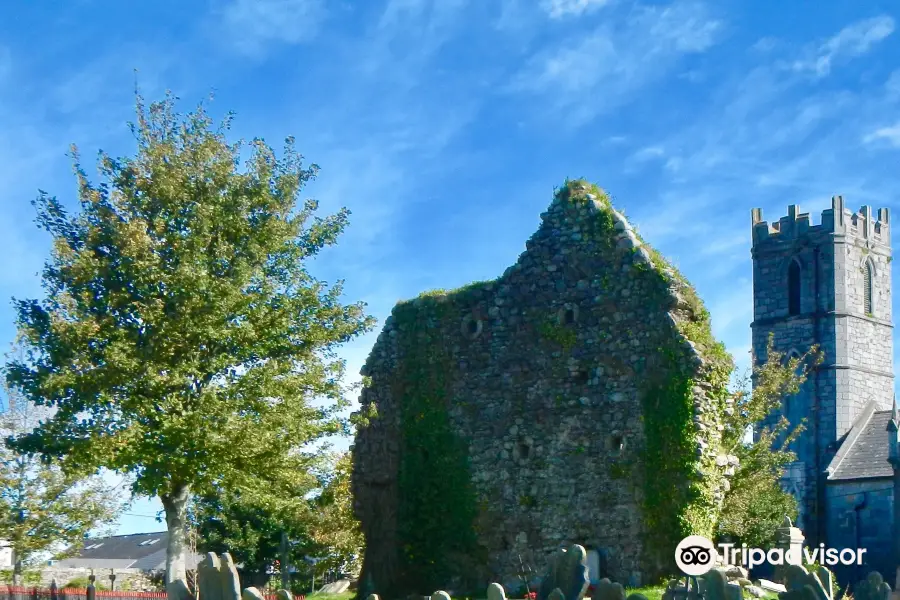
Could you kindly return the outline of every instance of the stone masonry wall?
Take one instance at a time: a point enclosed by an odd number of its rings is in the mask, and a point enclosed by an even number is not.
[[[836,566],[835,574],[844,581],[858,581],[862,574],[875,570],[880,572],[887,581],[894,577],[892,550],[892,527],[884,525],[891,522],[893,514],[893,482],[889,479],[827,484],[828,510],[828,546],[835,548],[863,548],[867,550],[863,567]]]
[[[654,253],[644,246],[625,219],[594,189],[574,181],[557,196],[517,263],[496,281],[477,284],[453,293],[438,293],[399,305],[387,322],[362,372],[369,379],[361,397],[362,413],[378,410],[367,426],[359,427],[354,447],[353,500],[367,540],[363,577],[378,590],[392,585],[398,565],[398,470],[402,437],[397,376],[404,361],[402,338],[412,334],[397,317],[399,308],[421,316],[447,358],[439,367],[448,389],[447,407],[456,434],[467,443],[471,478],[480,504],[478,539],[488,558],[485,577],[515,586],[521,560],[540,567],[548,554],[566,544],[579,543],[606,556],[606,575],[635,585],[654,567],[646,563],[644,541],[646,516],[641,512],[645,477],[640,452],[645,446],[645,405],[669,401],[664,397],[648,398],[648,385],[681,368],[694,375],[693,408],[685,423],[696,465],[715,486],[715,501],[721,501],[728,459],[716,455],[720,428],[707,372],[713,365],[700,343],[683,335],[680,324],[697,322],[702,306],[692,306],[693,291]],[[597,214],[612,215],[615,228],[610,234],[597,234]],[[637,273],[659,269],[663,278],[643,277]],[[674,343],[679,350],[673,358],[660,351]]]
[[[801,214],[797,206],[788,207],[788,215],[771,224],[763,221],[760,209],[753,210],[754,313],[753,334],[754,357],[764,361],[769,334],[774,334],[775,349],[783,353],[797,351],[802,354],[817,343],[825,360],[797,398],[791,399],[798,407],[791,417],[807,419],[805,430],[795,445],[799,461],[805,464],[805,487],[801,492],[805,529],[812,540],[820,541],[813,515],[817,501],[816,484],[834,453],[837,440],[848,431],[854,420],[870,400],[875,400],[881,409],[889,409],[893,392],[893,350],[891,304],[891,256],[889,211],[882,208],[875,217],[870,208],[864,207],[855,213],[846,209],[842,198],[834,197],[831,210],[823,211],[820,225],[810,224],[809,214]],[[801,300],[799,315],[788,315],[788,268],[793,260],[801,265]],[[872,290],[873,312],[866,315],[863,296],[867,261],[871,263],[874,273]],[[771,420],[761,425],[772,426]],[[804,413],[797,414],[801,405]]]
[[[120,590],[153,592],[162,591],[162,588],[154,583],[149,573],[138,569],[115,569],[115,589]],[[37,587],[48,588],[54,579],[59,587],[63,587],[73,580],[86,581],[93,571],[88,568],[71,568],[45,567],[40,570],[40,582]],[[94,569],[93,572],[96,577],[96,586],[103,586],[102,589],[110,589],[110,582],[109,577],[110,569]]]

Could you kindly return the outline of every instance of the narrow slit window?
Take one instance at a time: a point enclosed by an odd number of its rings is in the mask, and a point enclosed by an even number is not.
[[[789,315],[797,315],[800,313],[801,295],[801,268],[798,262],[795,260],[791,262],[788,273]]]
[[[873,315],[873,270],[871,262],[867,261],[864,274],[864,311],[866,315]]]

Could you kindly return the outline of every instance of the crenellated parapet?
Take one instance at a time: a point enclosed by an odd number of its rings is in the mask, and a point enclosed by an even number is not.
[[[833,196],[832,201],[832,208],[822,211],[820,224],[812,225],[809,213],[800,213],[799,205],[789,205],[788,214],[771,223],[763,220],[762,208],[754,208],[751,212],[752,232],[752,241],[754,249],[764,245],[788,242],[818,233],[828,234],[832,233],[857,238],[869,244],[890,245],[890,212],[888,208],[879,208],[876,219],[873,215],[873,209],[869,206],[863,206],[856,212],[846,209],[842,196]]]

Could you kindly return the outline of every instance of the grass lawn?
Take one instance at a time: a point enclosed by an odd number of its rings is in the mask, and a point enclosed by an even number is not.
[[[660,600],[665,590],[665,586],[650,586],[652,587],[632,588],[626,588],[625,592],[626,597],[633,593],[640,593],[647,597],[648,600]],[[451,600],[484,600],[484,598],[454,598]],[[585,594],[585,600],[590,600],[590,594]],[[519,599],[511,598],[508,600],[517,600]]]
[[[665,586],[655,586],[651,587],[647,587],[630,589],[626,588],[625,592],[627,596],[633,593],[638,593],[642,594],[648,598],[648,600],[660,600],[665,590]]]
[[[626,588],[626,597],[633,593],[640,593],[647,597],[648,600],[660,600],[665,590],[665,586],[650,586],[652,587],[632,588]],[[318,593],[310,595],[306,595],[306,599],[325,600],[351,600],[355,592],[349,591],[341,594],[330,594]],[[453,600],[485,600],[482,598],[453,598]],[[767,596],[766,598],[778,599],[776,595]],[[590,596],[586,596],[586,599]]]
[[[322,600],[351,600],[357,592],[354,591],[347,591],[339,594],[329,593],[324,593],[306,594],[305,597],[309,599]]]

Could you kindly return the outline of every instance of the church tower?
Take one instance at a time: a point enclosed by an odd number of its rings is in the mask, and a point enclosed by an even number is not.
[[[879,209],[876,219],[867,205],[855,213],[845,208],[841,196],[833,197],[831,209],[823,211],[820,225],[811,224],[808,212],[801,214],[797,205],[788,206],[788,215],[771,224],[763,220],[761,208],[752,209],[752,244],[754,319],[751,326],[754,361],[765,362],[769,335],[773,336],[776,351],[797,357],[817,345],[825,361],[811,374],[799,393],[783,402],[782,412],[794,426],[804,421],[805,428],[792,447],[798,456],[786,476],[785,484],[801,505],[799,523],[810,544],[824,543],[825,489],[826,469],[837,448],[863,407],[873,399],[881,410],[891,409],[894,385],[891,301],[891,254],[889,209]]]

